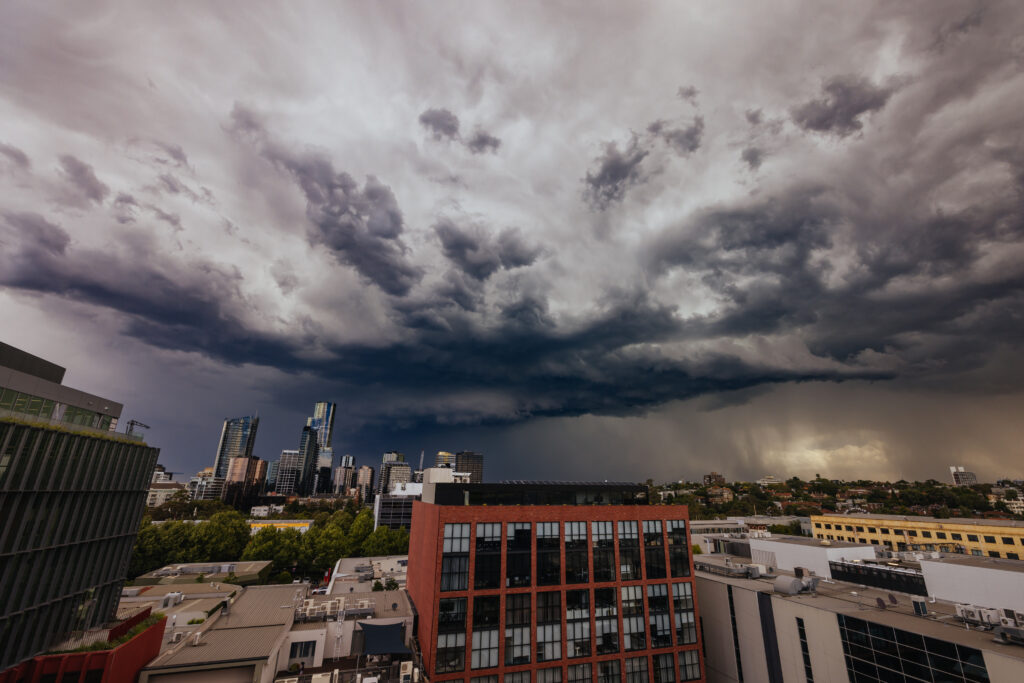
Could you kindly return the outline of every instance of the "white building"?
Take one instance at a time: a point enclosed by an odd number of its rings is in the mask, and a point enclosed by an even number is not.
[[[818,577],[831,578],[828,561],[842,561],[875,560],[877,546],[836,541],[822,541],[818,539],[789,536],[775,536],[766,538],[749,538],[752,562],[790,572],[799,567],[812,570]]]

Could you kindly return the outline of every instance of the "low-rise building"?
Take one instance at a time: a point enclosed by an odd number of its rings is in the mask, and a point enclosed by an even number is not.
[[[383,586],[390,578],[402,589],[406,585],[408,562],[408,554],[387,556],[342,558],[337,561],[331,575],[326,594],[334,596],[368,592],[373,591],[373,585],[379,580]]]
[[[227,583],[230,577],[231,582],[241,585],[264,582],[268,579],[272,563],[268,561],[239,561],[224,563],[185,563],[168,565],[144,574],[133,580],[136,586],[194,583]]]
[[[163,481],[161,482],[154,482],[149,485],[146,506],[152,508],[161,506],[165,503],[181,490],[187,492],[185,485],[178,482]]]
[[[255,534],[263,528],[272,527],[276,528],[280,530],[290,529],[305,533],[313,526],[314,520],[309,519],[303,520],[284,520],[248,519],[251,534]]]

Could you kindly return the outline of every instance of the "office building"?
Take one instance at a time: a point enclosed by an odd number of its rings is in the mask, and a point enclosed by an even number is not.
[[[460,451],[456,455],[455,469],[459,472],[466,472],[470,474],[470,479],[471,483],[483,483],[484,477],[484,458],[483,454],[470,451]]]
[[[277,480],[277,476],[280,465],[279,459],[268,463],[266,477],[266,491],[274,491]]]
[[[332,448],[332,442],[336,408],[336,404],[331,402],[317,402],[314,407],[313,415],[307,419],[307,424],[316,432],[318,446],[321,451]]]
[[[408,531],[411,527],[413,502],[420,499],[422,492],[422,484],[401,482],[393,485],[388,492],[376,496],[374,502],[374,529],[380,526],[385,526],[393,530],[404,528]]]
[[[134,436],[114,432],[123,407],[117,402],[63,386],[64,368],[15,348],[0,343],[0,579],[0,671],[48,650],[74,631],[93,628],[113,620],[159,451]]]
[[[255,457],[251,458],[238,457],[231,459],[227,477],[224,484],[222,499],[230,505],[240,508],[249,507],[253,498],[260,494],[266,474],[267,462]]]
[[[340,462],[340,467],[345,467],[354,468],[354,458],[351,454],[346,454],[341,457]]]
[[[382,463],[379,470],[374,494],[379,495],[390,490],[391,486],[398,482],[412,482],[412,469],[405,461],[405,456],[401,453],[395,451],[385,452],[382,458]]]
[[[873,514],[832,515],[811,516],[813,537],[821,539],[880,545],[894,551],[937,551],[1020,560],[1024,553],[1024,521],[925,517]]]
[[[334,469],[333,488],[335,494],[347,496],[352,495],[352,491],[355,487],[355,477],[356,471],[353,466],[342,465]]]
[[[456,457],[454,453],[443,451],[438,451],[435,458],[435,467],[442,467],[446,466],[454,468],[456,465]]]
[[[359,467],[356,472],[355,485],[358,492],[359,499],[362,504],[368,504],[373,497],[375,473],[373,468],[366,465]]]
[[[221,479],[226,480],[231,457],[252,457],[259,423],[259,416],[246,416],[242,417],[225,419],[222,430],[214,465],[214,476]]]
[[[179,482],[166,482],[162,481],[149,484],[146,501],[146,506],[152,508],[161,506],[180,492],[188,493],[185,485]]]
[[[187,483],[186,487],[192,500],[222,500],[226,480],[222,477],[215,476],[214,467],[208,467],[200,471]]]
[[[299,451],[294,450],[282,450],[278,463],[275,482],[275,492],[282,495],[295,495],[299,493],[299,487],[303,470],[303,459]]]
[[[296,492],[304,496],[313,495],[315,491],[319,460],[319,448],[318,433],[311,427],[307,425],[303,429],[300,439],[300,443],[298,451],[301,462],[301,471],[296,487]]]
[[[713,471],[712,472],[703,476],[703,484],[705,487],[712,486],[725,486],[726,482],[724,475]]]
[[[701,609],[708,682],[735,683],[742,681],[797,682],[918,683],[922,681],[1008,683],[1024,680],[1024,647],[1004,637],[1023,632],[1024,614],[1014,611],[1024,595],[1024,573],[1011,561],[971,557],[921,562],[921,566],[932,565],[939,579],[922,581],[922,572],[889,558],[830,561],[832,579],[827,581],[803,568],[790,572],[740,556],[715,554],[696,557],[696,590]],[[1000,596],[986,590],[984,569],[971,563],[998,565]],[[784,558],[785,544],[777,549],[781,563],[800,567],[801,557]],[[974,598],[993,598],[997,603],[959,604]],[[987,630],[965,627],[965,619],[976,626],[988,622]],[[950,599],[931,597],[946,587]],[[801,550],[804,545],[791,545],[789,549]]]
[[[407,586],[419,614],[418,631],[426,674],[431,681],[558,682],[683,681],[703,680],[700,636],[685,506],[647,506],[646,486],[635,484],[505,482],[501,484],[424,484],[422,500],[414,502]]]
[[[173,477],[173,473],[169,473],[163,465],[157,464],[155,468],[151,479],[151,483],[164,483],[172,481]]]
[[[965,470],[965,468],[961,466],[949,466],[952,480],[954,486],[960,486],[969,487],[978,484],[978,481],[975,473]]]

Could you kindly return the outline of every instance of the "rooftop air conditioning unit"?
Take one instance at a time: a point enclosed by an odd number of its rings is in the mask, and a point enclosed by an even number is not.
[[[170,643],[174,644],[180,642],[187,633],[183,631],[178,631],[180,632],[176,632],[171,636]]]
[[[201,643],[202,632],[197,632],[193,634],[192,641],[192,646],[199,646],[203,643]]]
[[[413,667],[413,663],[410,661],[403,661],[400,666],[400,683],[412,683]]]

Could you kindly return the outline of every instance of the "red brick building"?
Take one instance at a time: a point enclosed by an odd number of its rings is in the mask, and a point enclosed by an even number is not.
[[[422,501],[414,502],[407,587],[418,611],[418,636],[427,674],[432,681],[465,681],[469,683],[665,683],[704,680],[687,511],[685,506],[647,506],[645,486],[626,484],[447,484],[425,485]]]

